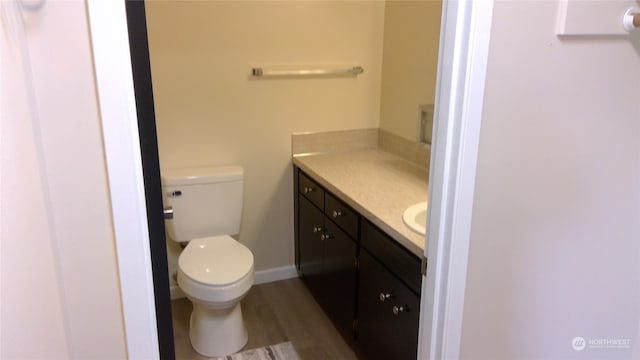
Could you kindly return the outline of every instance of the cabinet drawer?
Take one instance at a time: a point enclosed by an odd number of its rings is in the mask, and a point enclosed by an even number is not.
[[[379,261],[410,288],[415,294],[420,295],[421,289],[421,262],[419,258],[405,249],[399,244],[367,221],[363,221],[361,242],[363,248],[367,250]]]
[[[324,190],[319,185],[304,174],[300,171],[298,179],[298,191],[315,205],[321,209],[325,208],[324,207]]]
[[[349,235],[354,239],[358,239],[359,218],[358,214],[345,204],[336,198],[331,193],[326,193],[325,198],[325,214]]]

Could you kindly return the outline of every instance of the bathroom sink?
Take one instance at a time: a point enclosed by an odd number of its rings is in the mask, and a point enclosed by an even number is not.
[[[426,231],[427,202],[425,201],[413,205],[409,207],[404,211],[403,218],[404,223],[412,230],[418,234],[425,235]]]

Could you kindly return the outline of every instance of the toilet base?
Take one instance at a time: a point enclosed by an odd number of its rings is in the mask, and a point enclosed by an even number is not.
[[[237,352],[243,348],[246,344],[248,339],[248,334],[242,318],[242,310],[238,301],[234,306],[224,309],[215,309],[207,308],[196,303],[193,304],[193,310],[190,319],[190,326],[189,335],[193,348],[202,355],[212,357],[229,355]]]

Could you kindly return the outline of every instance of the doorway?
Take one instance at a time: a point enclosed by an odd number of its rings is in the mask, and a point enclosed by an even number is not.
[[[465,61],[469,61],[467,51],[462,51],[462,53],[456,53],[455,49],[460,50],[461,48],[464,49],[466,48],[470,39],[466,38],[455,40],[454,34],[450,32],[449,37],[447,41],[451,50],[451,54],[446,56],[457,56]],[[471,13],[468,9],[462,12],[458,12],[459,9],[454,9],[452,4],[448,10],[447,19],[451,19],[455,20],[459,18],[463,20],[464,26],[459,26],[457,31],[468,32],[470,28],[470,25]],[[155,229],[156,227],[156,232],[150,227],[149,233],[152,234],[156,233],[156,237],[159,231],[163,233],[164,231],[161,219],[162,219],[162,211],[161,204],[156,203],[156,205],[152,205],[151,208],[147,207],[148,216],[151,218],[155,217],[155,218],[161,220],[154,224]],[[431,327],[431,323],[427,317],[425,321],[423,318],[422,325],[423,333],[421,337],[422,339],[421,344],[424,349],[425,345],[427,343],[427,348],[431,348],[431,336],[429,335]],[[154,185],[152,180],[151,188],[155,187],[157,191],[157,196],[160,197],[159,178],[159,173],[157,163],[154,170],[152,169],[149,171],[152,173],[155,171],[156,179],[156,184]],[[159,305],[149,304],[151,306],[157,306],[156,313],[159,318],[163,316],[162,313],[168,313],[169,305],[165,307],[161,302]],[[159,319],[157,323],[158,333],[159,338],[166,338],[162,335],[160,333],[167,330],[166,321],[163,326],[159,323],[163,320]],[[453,116],[464,116],[459,113],[452,111],[455,109],[447,108],[443,110],[445,114]],[[159,344],[159,349],[165,346],[165,350],[161,351],[161,356],[164,357],[169,358],[174,354],[170,354],[170,351],[166,351],[166,345]],[[157,249],[155,256],[157,261],[161,262],[162,258],[159,253],[163,251],[162,249]],[[462,99],[466,97],[473,97],[474,94],[466,94],[456,93],[459,95],[454,95]],[[464,72],[466,70],[461,70],[458,68],[454,69],[448,69],[453,73],[460,76],[460,71]],[[125,308],[133,305],[125,299],[123,302]],[[136,342],[129,342],[130,349],[135,347],[139,344]],[[144,160],[143,161],[143,168],[149,165],[149,160]],[[166,282],[167,277],[165,275],[164,280],[162,279],[158,279],[158,282]],[[440,102],[445,102],[447,96],[443,96],[440,100]],[[149,145],[147,144],[142,144],[145,141],[141,135],[141,144],[142,145]],[[120,280],[123,282],[128,281],[124,277]],[[157,339],[160,343],[165,341]],[[431,260],[436,260],[435,255]],[[478,69],[478,71],[485,71],[482,69]],[[458,106],[464,108],[463,104]],[[445,80],[451,80],[451,77],[450,77]],[[430,328],[426,331],[425,333],[425,328]],[[151,199],[152,204],[153,203],[154,199]],[[431,352],[428,350],[422,350],[424,351]],[[157,153],[157,145],[155,150]],[[462,85],[465,85],[464,80]],[[154,301],[157,302],[158,298]],[[130,15],[128,19],[131,19]],[[424,341],[426,337],[427,341]],[[446,144],[441,144],[442,145],[448,145]],[[145,161],[148,163],[144,164]],[[163,276],[158,276],[160,278]],[[148,222],[151,224],[151,221]],[[433,264],[433,261],[430,262]],[[144,5],[140,5],[141,7]],[[428,325],[425,327],[424,325]],[[155,274],[154,277],[155,280]]]

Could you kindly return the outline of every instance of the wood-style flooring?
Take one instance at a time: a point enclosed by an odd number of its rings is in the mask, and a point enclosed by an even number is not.
[[[302,360],[329,359],[351,360],[357,358],[353,351],[349,347],[312,297],[300,279],[295,278],[266,284],[254,285],[242,302],[243,317],[249,333],[249,338],[245,350],[287,341],[291,341]],[[207,358],[196,353],[191,346],[188,335],[189,318],[192,307],[191,303],[186,299],[172,300],[172,309],[176,358],[182,360],[203,360]]]

